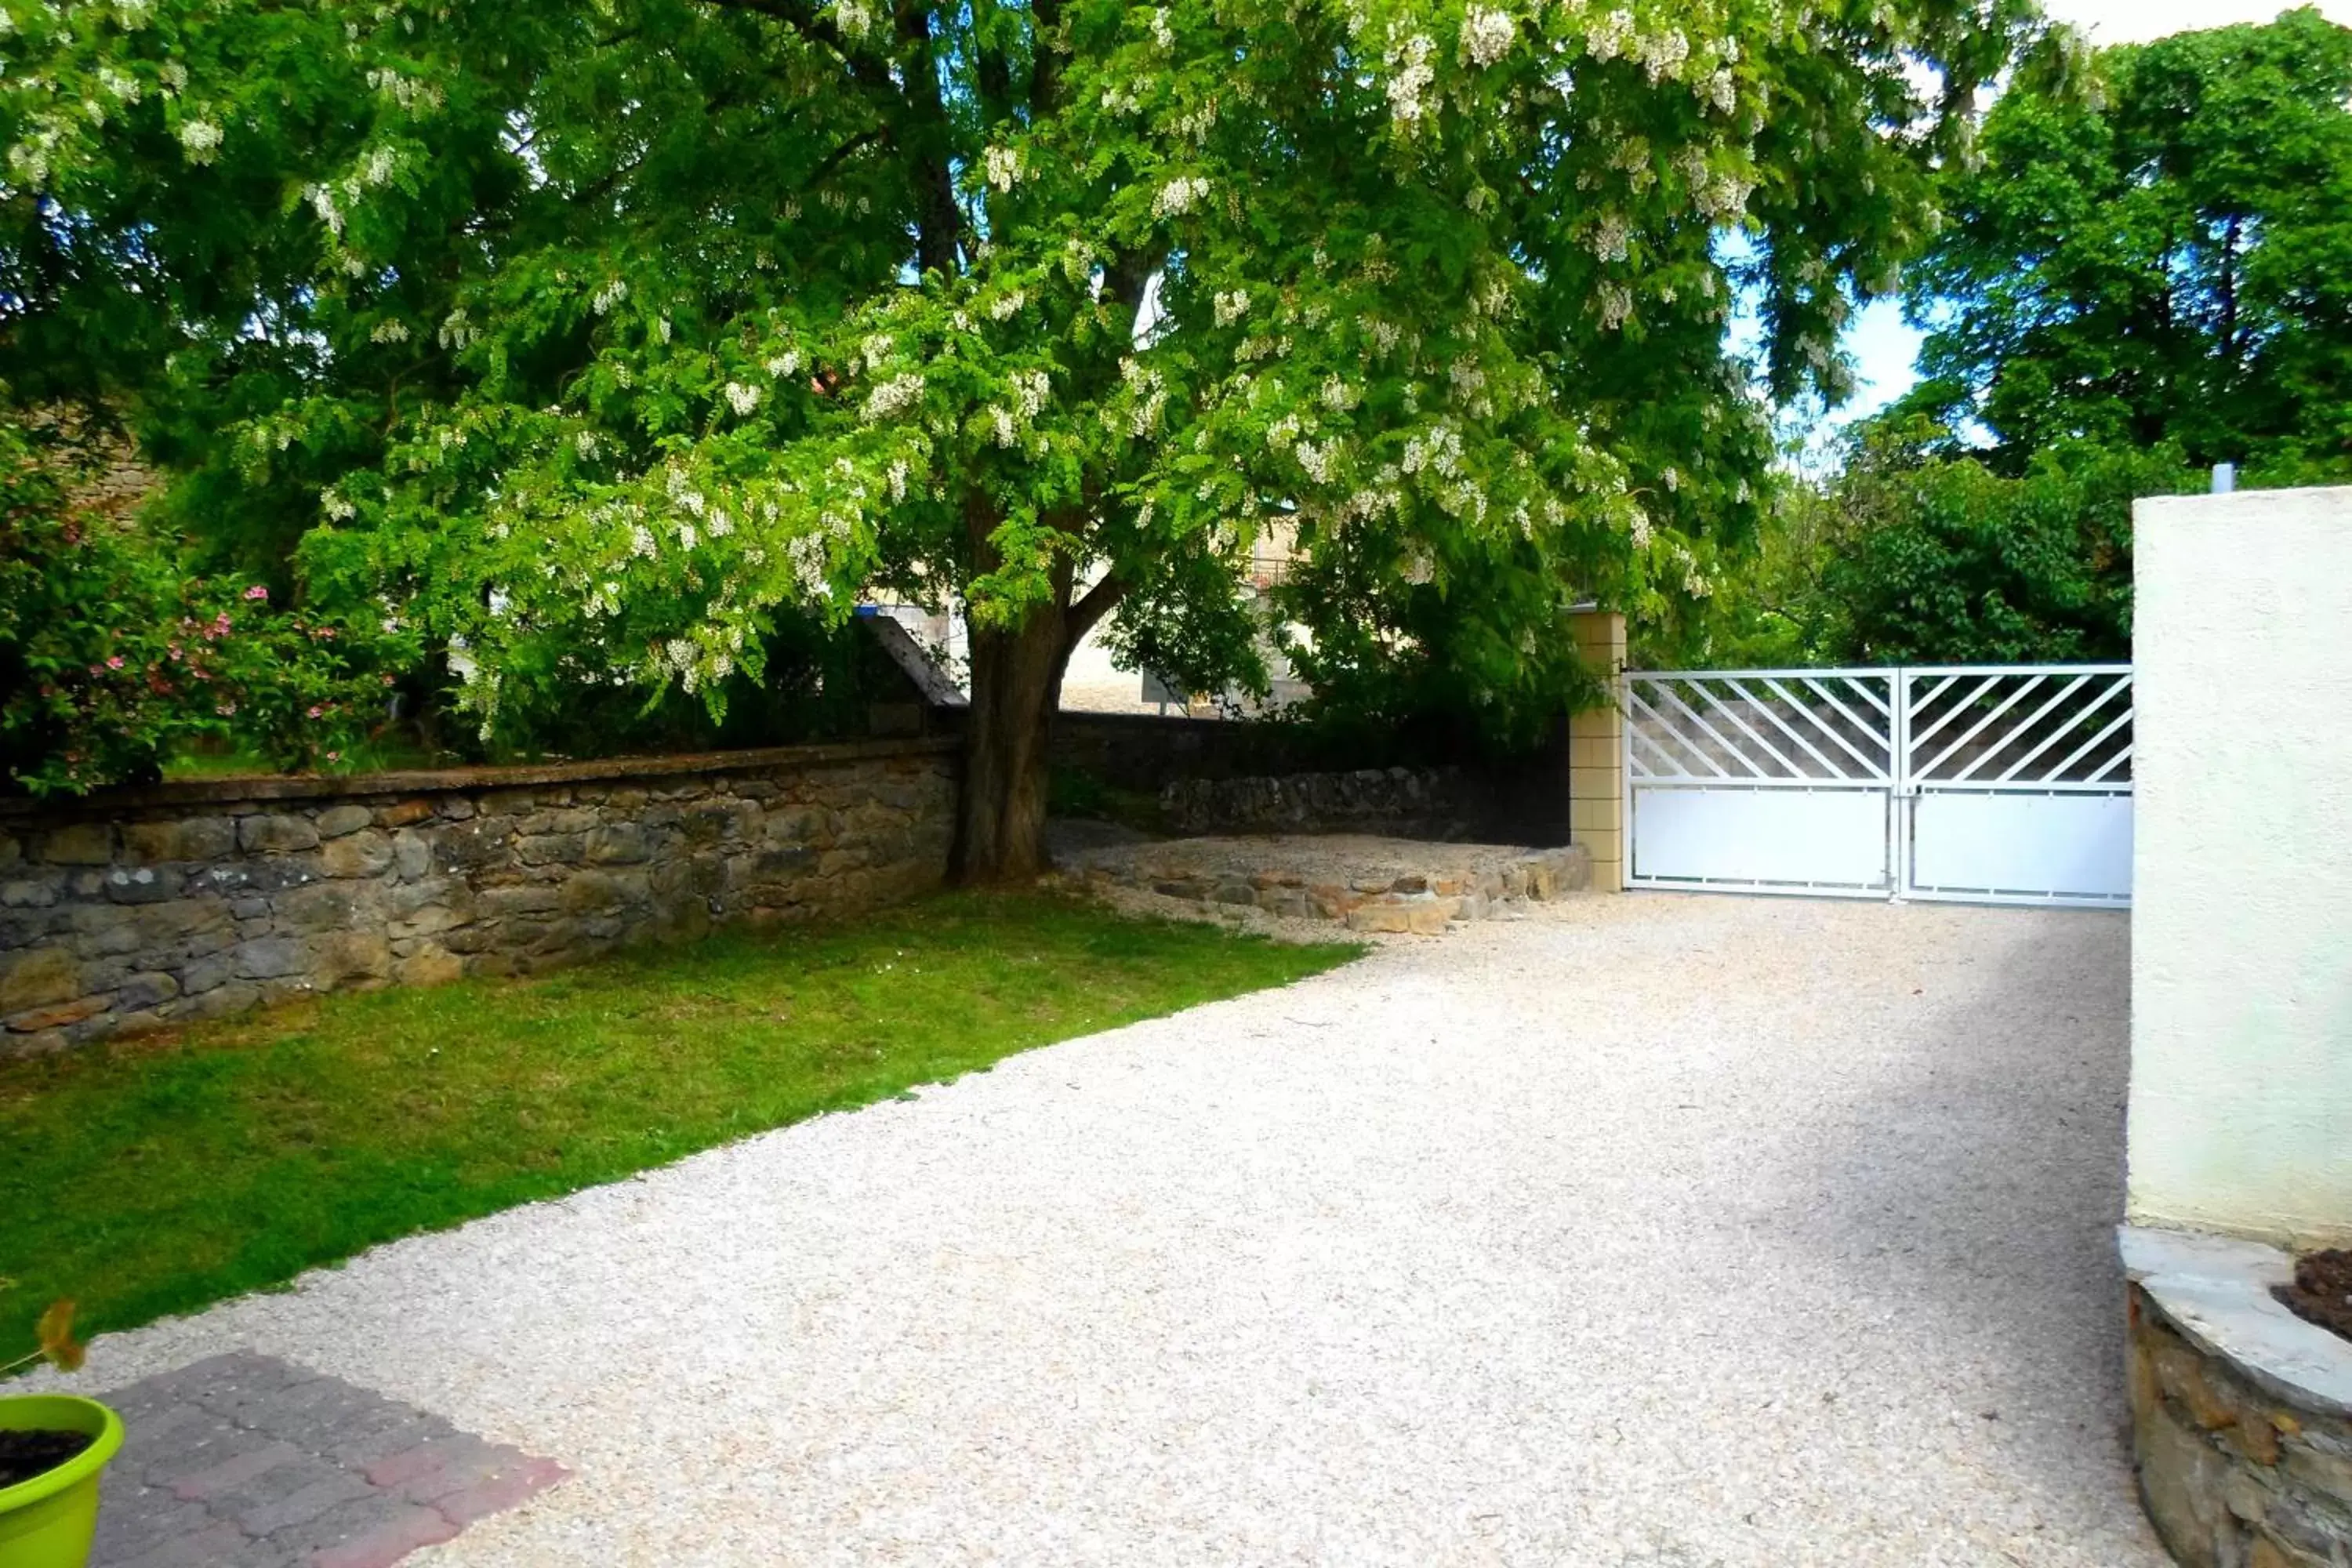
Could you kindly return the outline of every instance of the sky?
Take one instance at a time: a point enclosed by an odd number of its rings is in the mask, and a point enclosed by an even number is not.
[[[2178,31],[2268,20],[2288,6],[2280,0],[2042,0],[2048,16],[2084,29],[2096,44],[2143,42]],[[1901,395],[1913,384],[1919,335],[1904,322],[1897,300],[1876,300],[1856,313],[1843,342],[1857,363],[1857,384],[1854,398],[1838,413],[1840,421],[1868,415]],[[2352,0],[2316,0],[2323,16],[2352,26]]]

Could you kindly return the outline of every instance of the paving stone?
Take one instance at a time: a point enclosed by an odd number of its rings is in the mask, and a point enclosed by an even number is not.
[[[97,1568],[381,1568],[423,1547],[449,1540],[476,1520],[511,1508],[566,1477],[563,1466],[460,1431],[445,1419],[352,1384],[249,1352],[214,1357],[127,1386],[107,1396],[127,1424],[124,1455],[102,1489],[100,1525],[90,1562]]]

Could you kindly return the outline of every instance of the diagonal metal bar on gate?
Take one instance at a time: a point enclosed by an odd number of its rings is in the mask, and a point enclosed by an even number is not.
[[[1924,730],[1914,731],[1910,737],[1912,755],[1916,755],[1928,741],[1949,721],[1969,710],[1969,706],[1996,686],[2001,678],[1999,674],[1982,677],[1976,687],[1957,701]],[[1908,710],[1914,721],[1926,712],[1929,705],[1963,678],[1956,675],[1947,677],[1927,693],[1912,703]]]
[[[2085,782],[2095,784],[2104,781],[2107,773],[2131,758],[2134,752],[2134,744],[2127,742],[2117,753],[2089,776]]]
[[[1719,701],[1707,686],[1701,685],[1695,688],[1710,707],[1735,725],[1794,779],[1808,776],[1745,721],[1738,712]],[[1751,707],[1758,706],[1752,697],[1736,680],[1726,677],[1725,683]]]
[[[1665,749],[1664,740],[1669,740],[1709,767],[1717,777],[1728,779],[1734,776],[1713,759],[1692,739],[1683,734],[1658,711],[1638,695],[1638,687],[1629,681],[1626,689],[1627,700],[1660,731],[1646,738],[1675,764],[1675,773],[1669,776],[1695,778],[1706,776],[1693,772]]]
[[[2022,736],[2030,736],[2034,727],[2088,682],[2092,677],[2079,674],[2024,719],[2012,725],[2000,742],[1985,752],[1954,776],[1953,782],[1965,781],[1997,756],[2002,749]],[[2045,740],[2026,760],[2048,746],[2052,741]],[[2011,775],[2006,773],[2000,776],[2005,780]]]
[[[2073,733],[2116,696],[2128,689],[2128,678],[2119,680],[2113,679],[2074,716],[2069,726],[2055,731],[1991,782],[2010,783],[2046,751]],[[2087,675],[2075,681],[2075,685],[2093,678]],[[2028,724],[2037,721],[2042,715],[2038,713]],[[2058,775],[2044,773],[2043,779]]]
[[[1767,703],[1755,698],[1737,679],[1727,680],[1735,691],[1822,766],[1831,779],[1844,780],[1852,776],[1843,767],[1815,746]],[[1820,726],[1819,719],[1783,693],[1780,700],[1807,715],[1816,726]]]
[[[1684,767],[1662,743],[1643,731],[1638,725],[1629,723],[1626,731],[1633,774],[1638,778],[1677,778],[1689,776]],[[1664,763],[1663,771],[1644,761],[1638,749],[1641,745],[1649,747]]]
[[[1916,779],[1933,778],[1936,769],[2047,680],[2046,675],[2036,675],[2030,678],[1957,739],[1952,742],[1929,763],[1913,771],[1912,776]]]
[[[1711,738],[1729,754],[1747,767],[1750,775],[1759,778],[1769,776],[1754,761],[1715,729],[1696,710],[1689,706],[1669,685],[1660,688],[1660,696]],[[1698,689],[1704,695],[1705,688],[1701,685]],[[1724,777],[1735,776],[1726,773]]]
[[[1887,763],[1873,762],[1832,726],[1814,720],[1821,729],[1864,770],[1864,777],[1875,780],[1890,777],[1892,742],[1882,727],[1871,725],[1855,715],[1836,695],[1810,676],[1802,679],[1801,683],[1833,709],[1860,732],[1888,749],[1890,755]],[[1810,708],[1783,687],[1778,679],[1767,678],[1764,684],[1797,710],[1811,714]]]
[[[2128,708],[2055,766],[2048,776],[2063,782],[2068,771],[2103,744],[2125,725],[2131,721],[2134,710]],[[2113,759],[2087,782],[2094,782],[2119,759]],[[2127,743],[2122,755],[2128,756],[2131,749]]]
[[[1891,718],[1892,679],[1884,675],[1859,676],[1849,672],[1833,672],[1835,679],[1843,679],[1884,718]],[[1889,679],[1890,691],[1888,698],[1882,698],[1868,683],[1874,679]],[[1807,676],[1807,683],[1811,684],[1811,678]]]

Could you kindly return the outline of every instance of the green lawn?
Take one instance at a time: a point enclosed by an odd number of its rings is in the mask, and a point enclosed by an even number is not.
[[[182,1036],[0,1067],[0,1363],[32,1348],[32,1322],[51,1298],[75,1297],[84,1331],[120,1329],[291,1278],[381,1242],[620,1177],[744,1135],[954,1078],[1023,1049],[1313,974],[1360,953],[1355,945],[1285,946],[1202,925],[1121,920],[1090,905],[1043,896],[948,895],[846,925],[724,935],[690,948],[644,951],[541,978],[335,996]]]

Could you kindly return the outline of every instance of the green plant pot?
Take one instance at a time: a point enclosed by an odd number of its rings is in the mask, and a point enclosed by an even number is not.
[[[113,1410],[95,1401],[71,1394],[0,1396],[0,1428],[66,1430],[89,1434],[96,1439],[81,1454],[58,1468],[0,1491],[0,1568],[82,1568],[88,1559],[97,1520],[100,1472],[121,1447],[125,1429]]]

